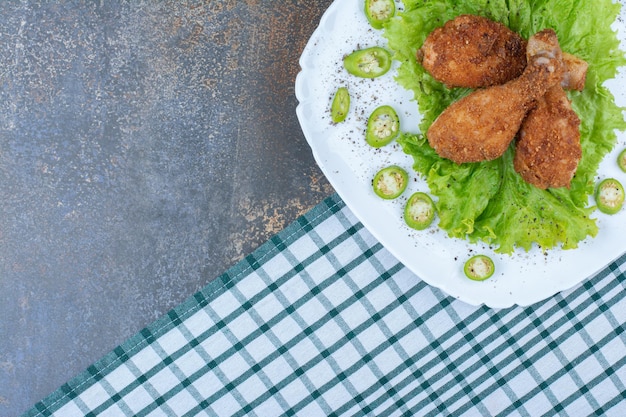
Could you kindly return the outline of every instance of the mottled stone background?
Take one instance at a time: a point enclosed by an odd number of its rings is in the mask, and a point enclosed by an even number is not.
[[[314,161],[295,117],[294,82],[301,52],[330,1],[208,0],[155,2],[145,1],[0,2],[0,416],[18,415],[146,325],[180,303],[333,191]]]

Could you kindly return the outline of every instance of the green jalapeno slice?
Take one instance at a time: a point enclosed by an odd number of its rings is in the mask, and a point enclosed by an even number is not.
[[[349,73],[358,77],[367,78],[373,78],[381,76],[390,70],[392,59],[390,52],[381,47],[375,46],[373,47],[357,50],[353,52],[344,58],[343,63],[345,68]]]
[[[621,210],[624,202],[625,193],[622,184],[617,180],[613,178],[607,178],[600,182],[596,190],[595,198],[598,209],[605,214],[615,214]]]
[[[350,97],[347,87],[340,87],[336,92],[332,101],[331,108],[331,118],[334,123],[338,123],[342,122],[346,119],[350,106]]]
[[[464,266],[464,272],[466,276],[470,279],[477,281],[482,281],[487,279],[493,275],[495,271],[495,267],[494,263],[492,259],[485,255],[476,255],[467,260]]]
[[[379,107],[374,110],[368,119],[366,133],[366,142],[371,146],[377,148],[387,145],[399,134],[400,128],[400,120],[395,110],[391,106],[385,105]]]
[[[382,29],[384,23],[391,19],[395,14],[395,2],[392,0],[365,0],[365,14],[371,26],[376,29]]]
[[[384,199],[394,199],[401,195],[405,190],[408,184],[408,173],[403,168],[393,165],[382,169],[375,174],[372,185],[375,194]]]
[[[436,210],[434,203],[430,197],[430,196],[422,192],[415,192],[407,201],[404,212],[404,218],[407,225],[412,228],[418,230],[426,229],[433,221],[435,216]]]
[[[619,168],[623,171],[626,172],[626,149],[625,149],[620,152],[620,153],[617,160]]]

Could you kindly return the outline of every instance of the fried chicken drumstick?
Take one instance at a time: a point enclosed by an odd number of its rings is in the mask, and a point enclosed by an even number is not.
[[[502,24],[483,17],[472,15],[461,15],[454,19],[446,22],[444,26],[436,29],[429,34],[417,55],[418,59],[426,70],[436,79],[449,87],[466,87],[470,88],[485,87],[504,83],[520,76],[526,66],[526,41],[520,36]]]
[[[515,137],[527,113],[533,106],[536,100],[545,95],[549,88],[560,83],[563,77],[562,64],[562,55],[555,32],[549,28],[536,34],[529,39],[527,46],[527,65],[521,76],[504,84],[477,90],[449,106],[433,123],[428,130],[427,135],[429,143],[439,155],[458,163],[483,161],[495,159],[501,156]]]
[[[561,187],[568,187],[575,172],[582,155],[582,150],[580,142],[580,119],[574,111],[564,90],[559,84],[548,90],[545,96],[538,100],[536,107],[529,112],[521,127],[516,145],[516,151],[514,159],[514,168],[522,177],[525,181],[541,189]]]
[[[527,41],[504,25],[481,16],[471,15],[461,15],[431,32],[417,54],[417,59],[434,78],[449,87],[477,88],[503,84],[520,76],[526,67],[526,49]],[[588,65],[585,61],[571,54],[563,53],[564,73],[562,84],[565,89],[581,91],[584,87]]]

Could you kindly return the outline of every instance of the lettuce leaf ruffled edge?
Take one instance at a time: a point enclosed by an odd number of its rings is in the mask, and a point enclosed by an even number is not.
[[[616,130],[626,130],[623,109],[616,105],[613,95],[602,83],[616,76],[619,66],[626,65],[626,55],[619,47],[619,40],[611,27],[620,11],[621,5],[607,0],[588,2],[580,0],[509,1],[503,0],[475,0],[460,2],[452,0],[419,1],[405,0],[405,10],[385,25],[384,34],[396,60],[400,61],[396,82],[413,93],[421,115],[420,131],[425,132],[438,115],[452,102],[469,93],[468,89],[449,89],[433,79],[416,60],[416,52],[432,30],[461,14],[481,15],[503,23],[526,38],[547,27],[555,29],[563,50],[585,59],[590,64],[584,92],[568,92],[573,107],[581,119],[581,140],[583,155],[570,188],[541,190],[524,182],[512,167],[513,151],[511,147],[504,156],[494,161],[459,165],[438,156],[430,146],[422,133],[404,133],[398,140],[405,152],[413,157],[415,170],[424,177],[437,201],[441,227],[452,237],[467,239],[471,242],[481,241],[495,246],[497,252],[510,253],[517,247],[529,250],[535,243],[545,250],[559,246],[565,249],[575,248],[588,236],[595,237],[598,230],[595,219],[591,218],[594,208],[588,205],[589,197],[593,192],[595,176],[601,161],[617,142]]]

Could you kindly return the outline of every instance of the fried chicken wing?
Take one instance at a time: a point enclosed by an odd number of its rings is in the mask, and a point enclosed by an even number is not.
[[[450,87],[465,87],[474,88],[502,84],[521,75],[526,65],[526,41],[520,36],[502,24],[480,16],[470,15],[461,15],[431,32],[418,52],[418,59],[429,73],[436,79]]]
[[[522,177],[525,181],[541,189],[561,187],[568,187],[575,172],[582,155],[582,150],[580,142],[580,119],[574,111],[564,90],[559,84],[548,90],[545,96],[538,100],[535,108],[530,111],[522,124],[516,145],[516,151],[514,159],[514,168]]]
[[[526,67],[526,40],[502,24],[480,16],[472,15],[461,15],[431,32],[417,54],[417,59],[432,76],[450,88],[455,87],[477,88],[503,84],[520,76]],[[581,91],[584,87],[588,65],[585,61],[571,54],[563,53],[564,74],[562,84],[564,88]]]
[[[426,134],[430,144],[440,156],[458,163],[492,160],[501,156],[515,137],[527,113],[532,107],[535,101],[543,96],[550,87],[560,83],[562,77],[561,52],[555,32],[547,28],[530,38],[527,47],[527,66],[521,76],[502,85],[498,85],[476,91],[452,104],[433,122]]]

